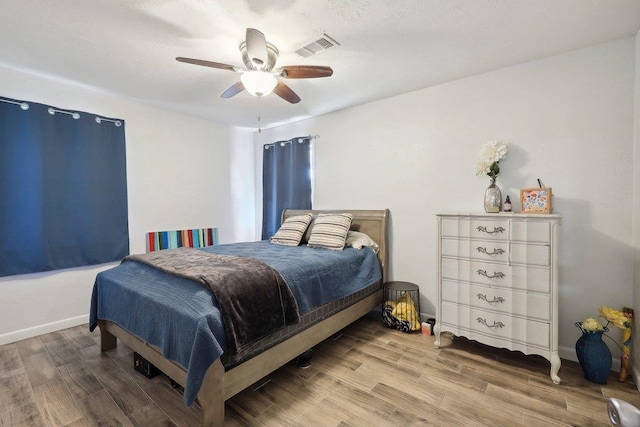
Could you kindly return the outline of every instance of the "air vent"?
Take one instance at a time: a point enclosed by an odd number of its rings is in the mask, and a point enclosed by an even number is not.
[[[340,44],[326,34],[324,34],[318,39],[313,41],[299,49],[294,52],[306,59],[317,54],[334,46]]]

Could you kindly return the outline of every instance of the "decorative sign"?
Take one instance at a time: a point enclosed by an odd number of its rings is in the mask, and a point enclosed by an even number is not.
[[[541,188],[520,189],[520,197],[521,213],[539,213],[550,214],[552,210],[552,188],[543,187]]]

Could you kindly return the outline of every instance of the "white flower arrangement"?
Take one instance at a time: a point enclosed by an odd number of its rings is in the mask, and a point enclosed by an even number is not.
[[[605,329],[604,327],[597,319],[593,318],[586,318],[581,324],[581,328],[583,331],[592,332],[604,331]]]
[[[496,140],[492,140],[485,143],[481,149],[476,169],[476,175],[486,174],[494,180],[500,172],[499,161],[506,159],[508,152],[507,144],[501,141]]]

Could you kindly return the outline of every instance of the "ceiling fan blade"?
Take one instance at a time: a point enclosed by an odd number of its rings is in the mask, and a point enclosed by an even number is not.
[[[244,90],[245,88],[242,82],[238,81],[226,90],[221,95],[222,98],[229,98],[234,96]]]
[[[219,69],[233,71],[237,71],[236,67],[228,64],[221,63],[209,61],[190,58],[181,57],[177,57],[176,60],[180,62],[192,64]]]
[[[333,71],[331,67],[325,66],[316,66],[296,65],[291,66],[284,66],[280,68],[282,75],[282,77],[291,79],[312,78],[328,77],[332,75]]]
[[[293,104],[300,102],[300,97],[294,92],[285,84],[281,82],[279,82],[273,90],[274,93],[282,98],[287,101]]]
[[[268,60],[268,55],[266,39],[263,33],[253,28],[246,28],[246,41],[247,53],[250,60],[257,69],[262,69]]]

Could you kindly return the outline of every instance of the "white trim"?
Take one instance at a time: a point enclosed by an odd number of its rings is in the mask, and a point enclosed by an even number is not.
[[[640,377],[640,373],[636,367],[632,365],[631,370],[631,376],[633,380],[636,385],[636,389],[639,391],[640,391],[640,385],[638,381],[638,380]]]
[[[574,347],[559,346],[559,354],[561,359],[570,360],[576,362],[578,362],[576,351]],[[620,372],[621,363],[620,358],[612,357],[612,366],[611,370],[615,372]]]
[[[576,352],[574,347],[559,346],[559,354],[561,358],[561,359],[570,360],[576,362],[578,362]]]
[[[88,323],[89,319],[89,314],[62,320],[46,324],[36,326],[0,335],[0,345],[8,344],[56,331]]]

